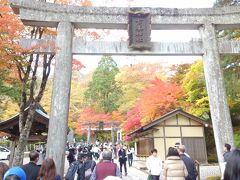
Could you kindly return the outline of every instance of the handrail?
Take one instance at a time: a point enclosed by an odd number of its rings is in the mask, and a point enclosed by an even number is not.
[[[200,163],[196,160],[194,161],[198,174],[197,179],[200,180]]]

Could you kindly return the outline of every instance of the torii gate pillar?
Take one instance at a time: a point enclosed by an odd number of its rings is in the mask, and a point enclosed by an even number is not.
[[[63,176],[64,169],[65,155],[65,148],[67,135],[68,123],[69,104],[70,98],[71,79],[72,71],[72,44],[73,28],[72,23],[68,22],[59,22],[57,30],[56,51],[56,59],[54,76],[51,107],[51,112],[49,126],[47,145],[47,156],[53,158],[56,165],[57,173]]]
[[[234,145],[233,131],[232,126],[226,95],[223,76],[222,71],[220,65],[220,58],[218,45],[216,36],[215,32],[215,28],[213,24],[205,24],[200,28],[200,32],[203,43],[204,57],[203,55],[204,71],[209,100],[210,109],[212,122],[214,130],[214,134],[217,152],[219,163],[223,163],[223,149],[224,143],[228,143]]]

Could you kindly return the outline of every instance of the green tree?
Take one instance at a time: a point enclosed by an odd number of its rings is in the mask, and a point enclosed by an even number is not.
[[[0,68],[0,119],[3,120],[4,120],[10,117],[11,116],[16,114],[19,110],[20,96],[21,92],[19,83],[17,78],[15,77],[11,77],[12,72],[11,74],[10,71],[6,68]]]
[[[115,61],[109,56],[103,56],[98,64],[97,68],[94,72],[91,80],[85,93],[84,94],[85,99],[89,105],[94,107],[98,112],[111,113],[118,108],[117,102],[121,96],[122,92],[120,88],[117,84],[115,80],[115,76],[119,73],[119,70]]]
[[[20,101],[20,96],[21,92],[19,83],[18,79],[17,79],[10,77],[9,73],[11,73],[6,69],[0,69],[0,96],[7,96],[11,98],[12,100],[17,102],[18,104]]]
[[[231,56],[227,55],[221,58],[221,64],[223,71],[226,90],[228,101],[229,106],[230,108],[233,125],[239,125],[240,123],[239,121],[240,117],[240,111],[239,113],[240,105],[240,61],[239,56]]]
[[[234,0],[216,0],[215,6],[223,6],[231,4]]]

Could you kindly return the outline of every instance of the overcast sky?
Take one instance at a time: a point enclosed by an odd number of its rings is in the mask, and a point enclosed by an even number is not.
[[[94,6],[122,7],[128,7],[126,6],[137,7],[152,7],[173,8],[203,8],[212,7],[215,1],[216,0],[92,0]],[[163,56],[159,57],[153,56],[113,56],[113,59],[118,63],[119,67],[126,65],[134,64],[139,63],[158,63],[163,66],[168,67],[174,64],[190,63],[202,57],[189,57],[180,56],[182,57],[170,56],[165,57]],[[152,31],[151,36],[152,41],[172,42],[181,41],[188,41],[194,38],[199,38],[199,34],[198,31],[174,31]],[[75,56],[75,58],[79,60],[87,67],[80,72],[85,74],[95,69],[99,60],[100,60],[101,56]],[[118,41],[120,38],[119,34],[122,34],[123,37],[127,37],[127,31],[123,32],[117,31],[111,31],[109,36],[108,36],[103,40],[108,41]]]

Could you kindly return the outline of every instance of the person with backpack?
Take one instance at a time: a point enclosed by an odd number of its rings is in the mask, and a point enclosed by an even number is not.
[[[85,172],[84,163],[84,159],[86,156],[86,154],[80,153],[78,155],[77,161],[74,161],[70,166],[65,176],[65,180],[74,180],[76,175],[77,175],[77,180],[85,180]]]
[[[85,173],[85,179],[83,180],[90,180],[90,178],[96,165],[96,163],[93,159],[92,161],[92,154],[93,153],[89,152],[86,157],[84,161],[84,164],[83,164],[85,172],[84,175]]]
[[[108,177],[118,177],[121,178],[121,173],[117,165],[117,164],[112,162],[112,152],[108,150],[104,150],[102,154],[103,159],[102,162],[98,163],[94,169],[92,174],[90,180],[102,180]],[[110,178],[112,179],[114,178]]]

